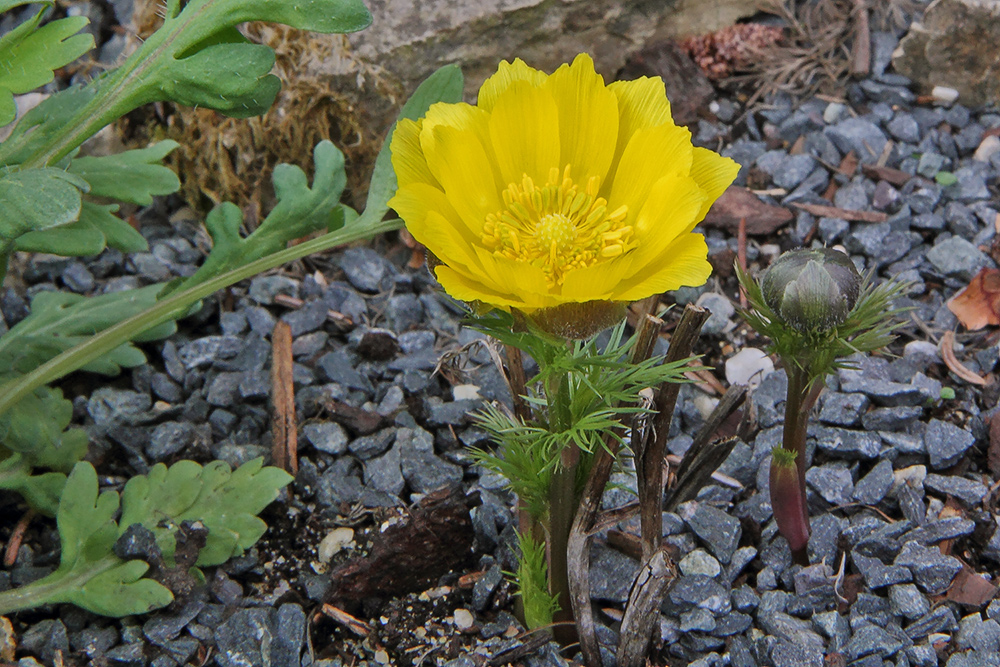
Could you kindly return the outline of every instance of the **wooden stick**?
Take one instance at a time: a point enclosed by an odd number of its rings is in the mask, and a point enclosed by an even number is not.
[[[644,667],[647,663],[647,652],[654,626],[660,617],[657,611],[669,587],[678,577],[679,573],[676,565],[662,548],[643,562],[636,579],[632,586],[622,622],[616,664],[621,667]]]
[[[584,487],[567,543],[567,565],[572,607],[577,628],[581,651],[587,667],[600,667],[602,663],[590,598],[589,567],[589,539],[620,443],[610,432],[604,437],[603,445],[596,454],[587,480]],[[651,356],[662,322],[648,312],[640,322],[637,343],[632,351],[630,360],[635,364]]]
[[[871,63],[871,39],[867,4],[866,0],[854,0],[854,13],[856,29],[852,55],[851,70],[851,75],[856,78],[863,78],[869,76]]]
[[[515,416],[526,424],[531,418],[530,408],[524,398],[527,393],[526,378],[521,351],[517,348],[506,344],[504,348],[507,359],[506,367],[498,369],[506,376],[508,387],[511,392]]]
[[[652,426],[638,449],[633,441],[640,511],[641,533],[644,545],[643,555],[648,561],[659,548],[662,540],[662,502],[664,474],[663,467],[667,440],[680,386],[678,382],[665,382],[657,389],[654,401],[656,413],[652,419]],[[671,341],[666,362],[675,362],[689,357],[703,325],[710,315],[709,310],[688,304],[685,308]]]
[[[14,566],[21,545],[26,531],[35,514],[34,510],[28,509],[18,522],[12,532],[6,547],[3,563],[6,568],[10,568]]]
[[[272,333],[272,364],[271,371],[273,411],[272,422],[273,441],[272,448],[272,464],[294,474],[298,471],[297,452],[297,424],[294,395],[293,372],[292,339],[290,326],[285,321],[278,321]]]
[[[738,409],[745,400],[747,389],[744,385],[733,385],[725,394],[695,438],[682,460],[677,472],[677,482],[668,495],[665,507],[668,511],[674,511],[680,503],[693,499],[701,488],[706,485],[716,470],[727,457],[738,440],[737,438],[728,438],[716,443],[711,442],[712,436],[726,419]]]

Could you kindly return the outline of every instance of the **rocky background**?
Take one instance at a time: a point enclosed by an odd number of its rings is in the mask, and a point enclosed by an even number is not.
[[[995,74],[1000,18],[996,3],[973,0],[887,2],[842,25],[841,60],[819,61],[845,74],[816,89],[768,87],[764,71],[741,86],[723,79],[770,59],[746,56],[745,42],[767,49],[809,31],[796,24],[810,7],[852,16],[854,2],[802,2],[793,14],[756,15],[750,26],[674,44],[664,39],[718,29],[742,15],[747,3],[556,3],[430,3],[415,17],[409,2],[372,2],[375,26],[343,45],[349,77],[314,85],[292,80],[286,105],[307,94],[366,113],[324,125],[342,143],[359,142],[350,167],[360,174],[392,109],[417,80],[443,62],[461,61],[473,89],[498,59],[519,56],[548,69],[581,50],[592,51],[606,76],[665,75],[680,120],[689,124],[697,144],[721,151],[744,166],[737,181],[703,225],[717,272],[706,286],[664,297],[663,303],[698,303],[713,311],[699,349],[714,371],[682,389],[670,441],[671,455],[681,457],[728,381],[768,372],[751,397],[760,431],[737,447],[697,499],[662,517],[667,542],[676,549],[681,573],[661,611],[654,664],[713,666],[971,666],[1000,664],[998,484],[1000,473],[996,326],[968,333],[945,303],[984,269],[997,269],[1000,216],[1000,127]],[[160,461],[224,459],[234,465],[271,452],[271,333],[279,320],[291,327],[300,468],[295,484],[264,515],[272,529],[249,554],[209,573],[209,586],[157,613],[116,621],[65,606],[20,614],[0,634],[4,662],[21,665],[211,665],[564,665],[573,654],[524,631],[513,616],[514,592],[502,573],[513,569],[511,499],[501,479],[474,466],[468,448],[491,446],[470,417],[483,400],[511,400],[480,336],[462,325],[462,309],[441,294],[424,268],[410,268],[411,249],[394,236],[298,264],[219,293],[171,339],[143,346],[151,362],[111,382],[78,373],[63,384],[92,440],[90,457],[110,487]],[[771,518],[767,487],[769,451],[780,439],[785,376],[759,354],[740,352],[765,345],[737,320],[732,261],[743,253],[752,268],[762,268],[782,250],[809,244],[841,245],[864,271],[914,282],[904,304],[914,309],[890,355],[863,358],[828,381],[809,432],[813,466],[807,477],[813,528],[808,569],[794,566]],[[32,295],[54,289],[94,294],[190,275],[202,259],[206,240],[199,209],[221,193],[199,182],[197,163],[182,157],[185,197],[169,197],[133,214],[151,252],[125,257],[113,250],[83,261],[30,256],[19,263],[0,297],[6,327],[24,318]],[[591,574],[603,641],[611,647],[637,562],[620,548],[633,525],[627,521],[594,545]],[[64,11],[89,15],[100,47],[96,61],[114,63],[140,28],[146,7],[119,0],[68,3]],[[48,521],[32,520],[12,566],[0,570],[0,588],[22,585],[51,571],[58,561],[56,534]],[[134,140],[163,119],[182,135],[199,120],[165,108],[164,117],[134,116],[104,139]],[[253,180],[233,170],[231,192],[243,207],[266,205]],[[25,510],[13,497],[0,498],[0,539],[6,543]],[[630,503],[628,463],[606,507]],[[55,85],[89,75],[82,64]],[[280,38],[304,53],[300,35]],[[406,545],[432,544],[425,557]],[[694,15],[688,34],[676,21]],[[253,156],[259,166],[280,158]],[[4,16],[0,32],[17,23]]]

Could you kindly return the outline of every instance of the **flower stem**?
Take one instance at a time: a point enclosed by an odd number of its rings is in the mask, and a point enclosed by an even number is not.
[[[560,644],[567,645],[577,641],[568,576],[567,550],[570,531],[577,505],[576,476],[580,455],[579,449],[573,442],[566,442],[562,451],[559,464],[552,475],[550,487],[549,530],[549,562],[550,592],[558,598],[559,610],[555,615],[554,637]],[[569,386],[569,373],[563,373],[548,380],[546,391],[549,407],[550,430],[555,433],[567,431],[571,425]]]
[[[809,413],[814,405],[822,388],[822,384],[809,376],[809,371],[795,363],[787,363],[786,367],[788,378],[782,448],[793,455],[797,473],[797,478],[794,484],[781,474],[782,483],[779,488],[771,487],[772,508],[776,508],[776,521],[780,511],[783,520],[779,521],[779,529],[789,542],[794,560],[797,564],[808,565],[807,545],[809,534],[809,518],[806,500],[806,442]],[[790,507],[797,508],[799,516],[793,522],[789,517]],[[783,462],[790,466],[791,458]]]

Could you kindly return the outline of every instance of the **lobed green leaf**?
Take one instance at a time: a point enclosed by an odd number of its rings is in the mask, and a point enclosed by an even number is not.
[[[163,159],[180,145],[172,140],[164,140],[148,147],[100,157],[80,157],[73,159],[67,170],[85,180],[89,185],[90,196],[105,197],[144,206],[151,205],[153,196],[171,194],[179,189],[180,181],[174,172],[161,164]]]
[[[16,113],[13,96],[31,91],[54,80],[54,70],[67,65],[94,47],[94,37],[88,33],[78,34],[89,22],[85,17],[69,17],[49,22],[41,28],[37,27],[44,13],[44,9],[30,19],[0,38],[0,127],[14,120]]]
[[[10,244],[24,233],[70,224],[78,219],[81,207],[82,195],[88,188],[86,181],[61,169],[48,167],[0,174],[0,201],[4,202],[0,210],[0,243]]]
[[[62,292],[41,292],[31,301],[31,314],[0,337],[0,372],[26,373],[55,356],[125,318],[143,311],[155,304],[163,285],[152,285],[140,289],[111,293],[90,297]],[[117,375],[123,367],[132,367],[144,363],[146,357],[131,342],[127,342],[82,368],[86,370],[109,375]],[[133,342],[154,340],[169,336],[177,327],[172,321],[146,331],[134,338]]]

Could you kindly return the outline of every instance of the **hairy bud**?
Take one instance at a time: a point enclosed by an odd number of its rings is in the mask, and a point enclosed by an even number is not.
[[[761,286],[765,302],[786,324],[803,333],[812,330],[827,330],[844,322],[857,301],[861,287],[862,277],[848,256],[836,250],[822,248],[815,250],[799,250],[785,253],[776,260],[764,275]]]

